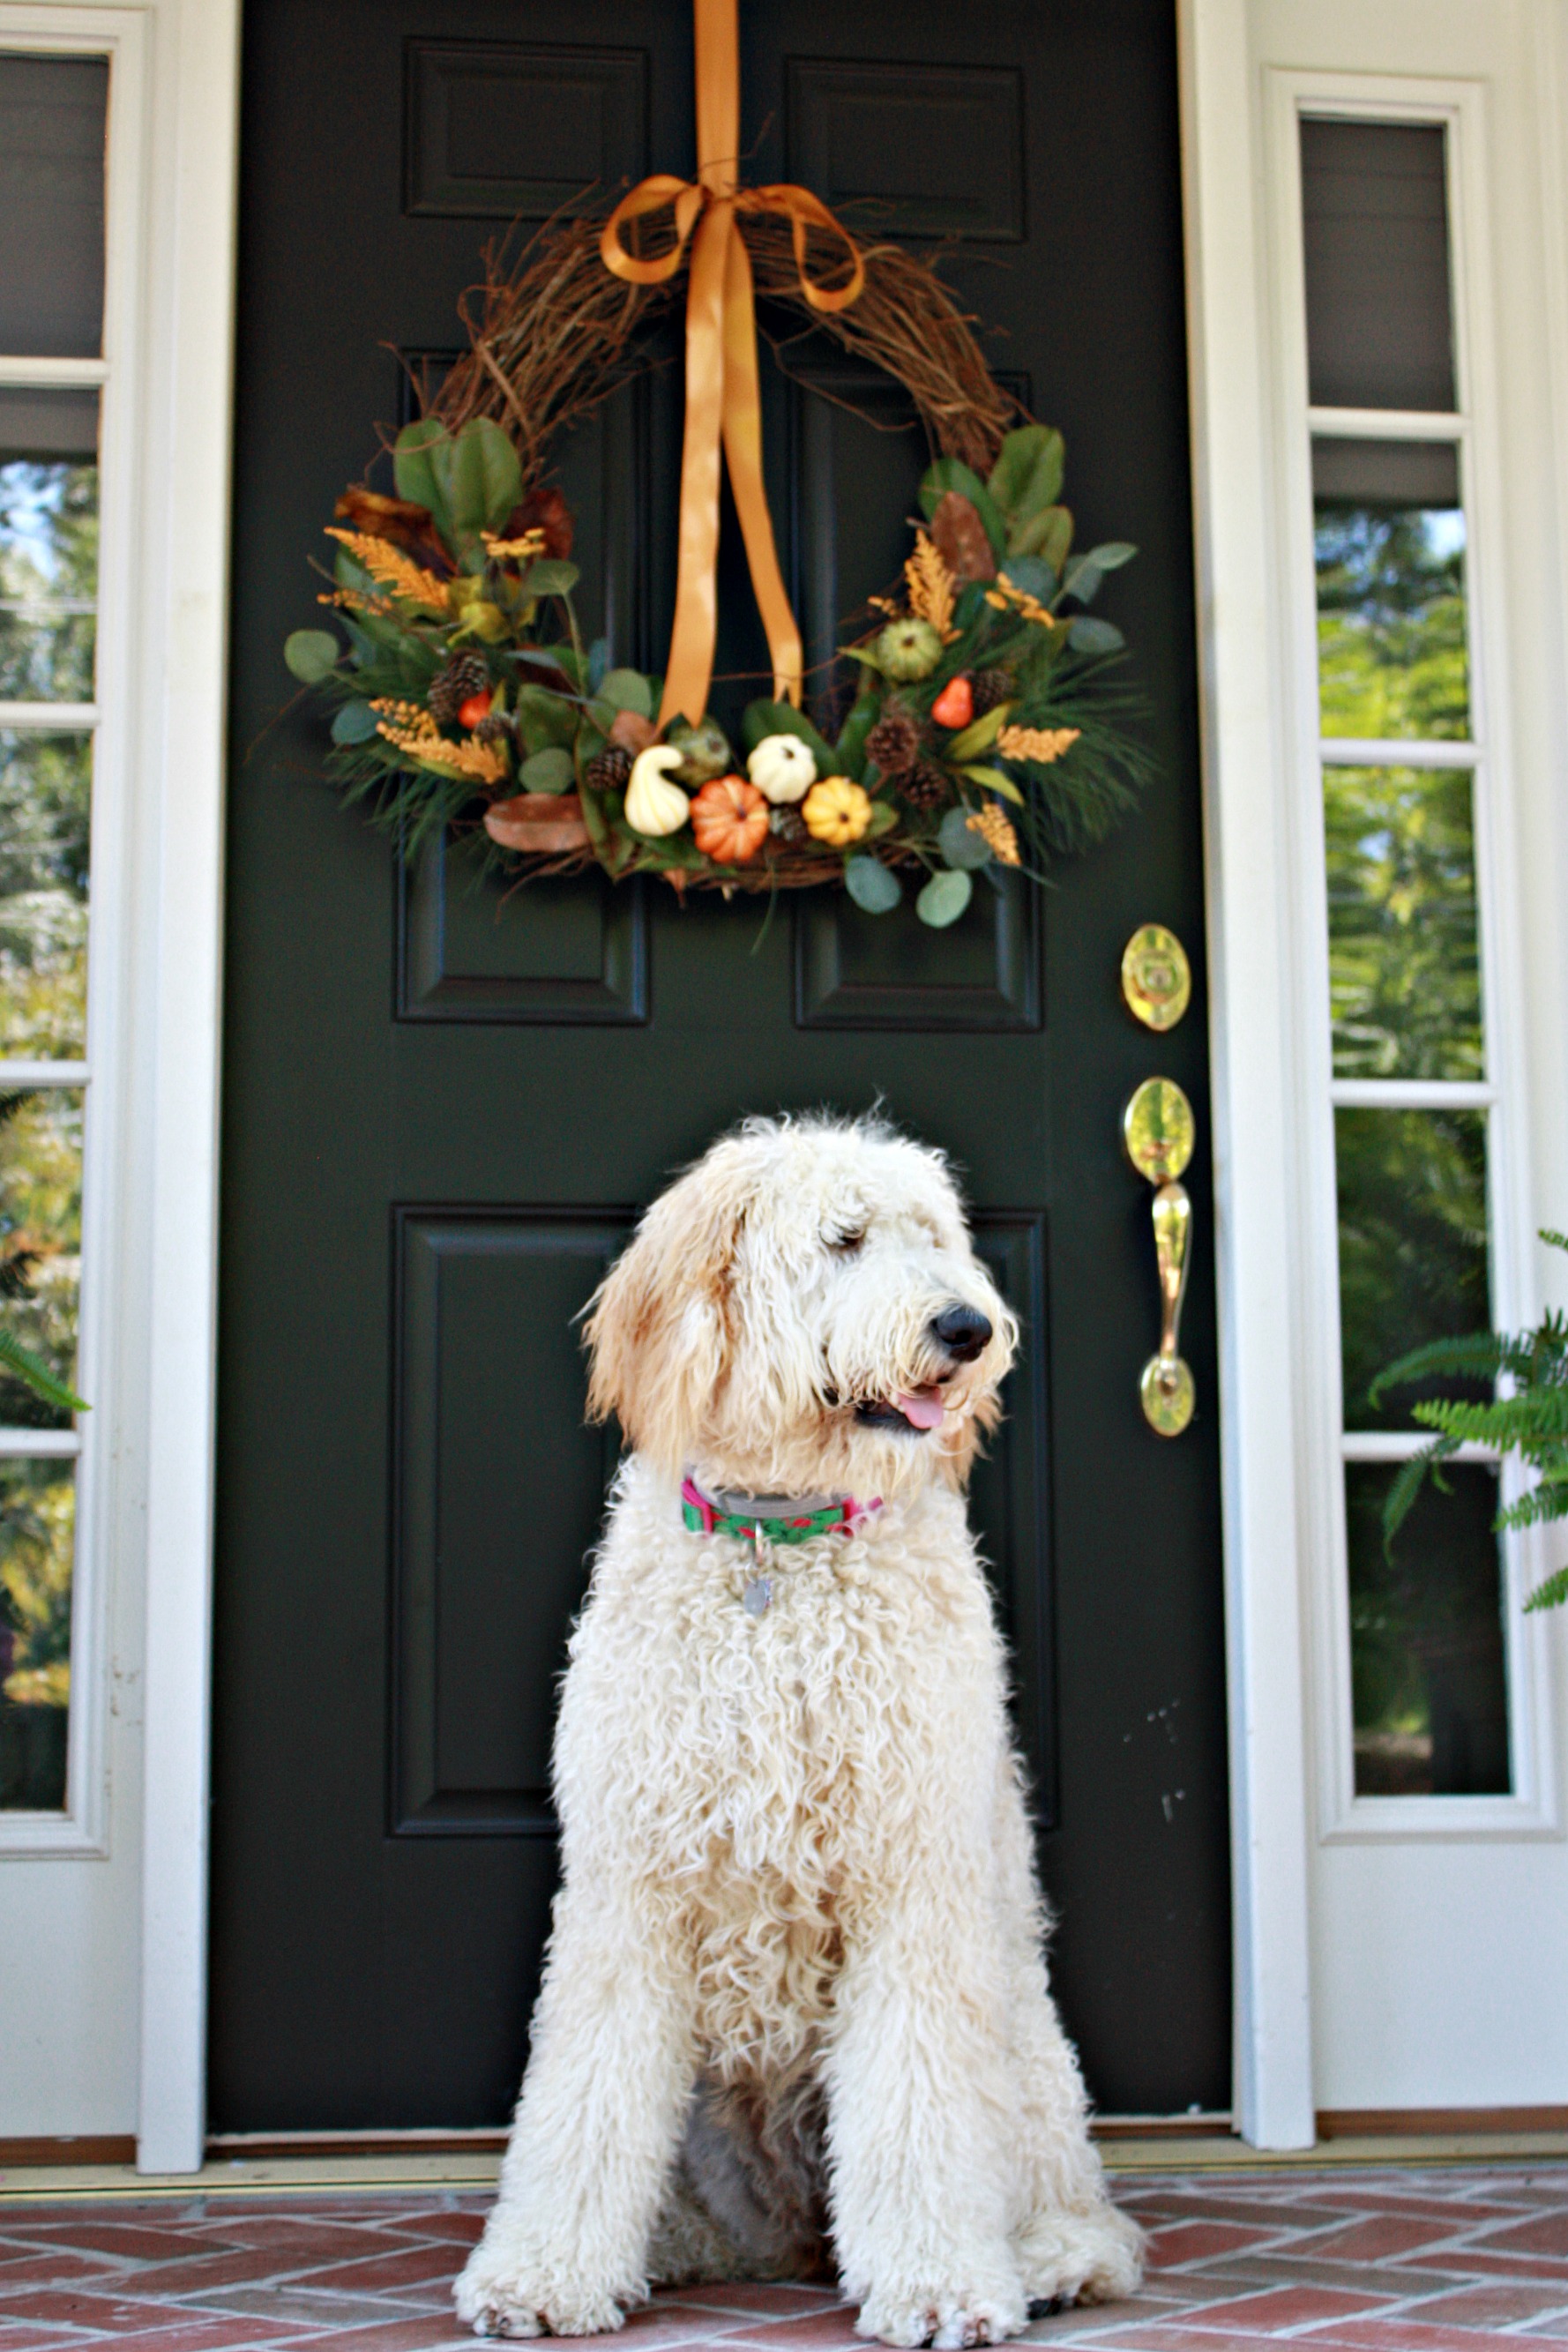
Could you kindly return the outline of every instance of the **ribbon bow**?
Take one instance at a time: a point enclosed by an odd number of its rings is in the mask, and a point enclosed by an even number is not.
[[[779,567],[763,475],[761,409],[752,269],[736,214],[764,211],[789,217],[800,284],[807,303],[819,313],[839,311],[858,298],[865,278],[860,250],[825,205],[805,188],[787,183],[743,190],[731,177],[739,140],[739,59],[736,0],[694,0],[699,177],[692,183],[664,173],[646,178],[617,205],[601,233],[601,254],[607,269],[633,284],[667,282],[689,257],[686,353],[686,392],[676,613],[659,718],[661,726],[679,715],[697,722],[705,713],[717,628],[716,569],[722,446],[773,668],[775,698],[801,702],[803,661],[800,634]],[[620,242],[623,223],[672,206],[677,241],[655,260],[633,257]],[[841,238],[852,267],[847,284],[834,289],[814,280],[807,268],[807,229],[815,226]]]

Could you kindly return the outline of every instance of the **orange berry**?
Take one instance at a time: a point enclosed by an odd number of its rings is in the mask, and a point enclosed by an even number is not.
[[[471,694],[460,704],[457,714],[459,725],[466,730],[472,731],[490,711],[492,697],[488,689]]]

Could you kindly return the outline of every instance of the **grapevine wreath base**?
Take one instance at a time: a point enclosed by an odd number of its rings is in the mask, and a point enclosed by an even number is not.
[[[737,218],[762,299],[804,316],[904,384],[937,453],[920,487],[921,520],[902,578],[860,616],[808,713],[787,699],[753,700],[733,744],[704,709],[660,714],[663,680],[618,665],[606,641],[584,645],[574,608],[573,519],[546,471],[554,439],[650,362],[647,331],[672,299],[672,282],[630,285],[606,267],[604,220],[556,223],[537,236],[510,276],[492,262],[477,304],[464,310],[471,345],[421,417],[394,443],[395,499],[352,487],[338,502],[332,584],[323,594],[342,631],[300,629],[284,647],[291,671],[334,703],[330,773],[413,850],[442,827],[475,835],[492,860],[519,877],[660,872],[674,887],[754,892],[841,882],[867,913],[887,912],[915,885],[921,918],[940,928],[964,911],[975,870],[993,865],[1032,873],[1104,835],[1148,774],[1147,756],[1122,728],[1135,699],[1116,677],[1121,634],[1085,611],[1105,575],[1136,551],[1121,541],[1073,556],[1060,435],[1026,417],[994,383],[965,316],[928,262],[886,245],[854,257],[863,274],[853,299],[825,312],[812,292],[845,271],[842,234],[748,210]]]

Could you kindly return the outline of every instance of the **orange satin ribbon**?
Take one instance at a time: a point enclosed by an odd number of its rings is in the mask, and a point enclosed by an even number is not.
[[[752,269],[736,213],[764,210],[789,217],[800,284],[808,305],[821,312],[838,311],[858,298],[865,268],[858,247],[826,205],[804,188],[787,184],[742,190],[731,179],[739,144],[740,95],[736,0],[694,0],[699,179],[691,184],[668,173],[648,176],[616,206],[602,231],[601,256],[610,271],[635,284],[664,283],[689,258],[686,358],[686,394],[676,613],[658,721],[701,719],[706,709],[717,629],[716,571],[722,446],[773,667],[775,698],[801,702],[803,659],[800,634],[780,572],[763,476],[761,408]],[[652,261],[635,257],[620,243],[621,224],[667,206],[673,208],[676,241],[671,250]],[[833,290],[812,279],[806,263],[808,226],[840,237],[853,264],[848,283]]]

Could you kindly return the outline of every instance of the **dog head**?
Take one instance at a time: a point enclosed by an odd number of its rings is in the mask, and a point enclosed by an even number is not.
[[[998,1386],[1016,1347],[1016,1323],[973,1254],[956,1189],[942,1156],[873,1121],[844,1122],[823,1117],[751,1120],[716,1144],[655,1202],[591,1304],[586,1329],[593,1360],[588,1408],[595,1419],[616,1413],[631,1444],[674,1475],[689,1464],[711,1484],[763,1495],[837,1492],[892,1496],[936,1476],[962,1483],[982,1433],[995,1424]]]

